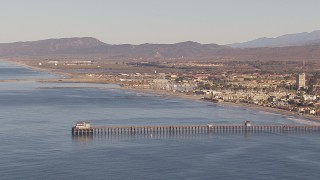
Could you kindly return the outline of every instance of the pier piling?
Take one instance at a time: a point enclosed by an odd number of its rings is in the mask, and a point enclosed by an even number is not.
[[[230,133],[249,132],[272,133],[277,133],[300,132],[320,132],[320,126],[310,126],[276,125],[258,125],[254,126],[228,125],[184,125],[185,126],[178,125],[173,126],[102,126],[92,127],[84,129],[79,129],[75,127],[72,128],[72,135],[124,135],[122,134],[131,135],[138,135],[153,134],[166,135],[189,134],[194,134],[217,133],[226,134]]]

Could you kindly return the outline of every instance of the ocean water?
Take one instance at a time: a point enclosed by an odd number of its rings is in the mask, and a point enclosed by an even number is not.
[[[19,81],[0,82],[0,179],[318,179],[320,172],[320,133],[281,134],[271,133],[207,134],[167,136],[111,136],[71,137],[71,127],[78,121],[89,121],[94,125],[147,125],[206,124],[210,123],[219,124],[240,124],[249,119],[255,124],[306,124],[319,125],[319,123],[299,118],[243,108],[231,107],[199,101],[184,100],[122,90],[117,85],[74,83],[37,83],[30,79],[48,78],[53,76],[42,72],[35,71],[4,62],[0,62],[0,79],[24,79]]]

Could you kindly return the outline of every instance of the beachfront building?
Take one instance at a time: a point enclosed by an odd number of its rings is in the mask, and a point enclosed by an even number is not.
[[[302,74],[298,74],[297,77],[296,82],[296,86],[298,90],[302,88],[302,89],[306,88],[305,73],[300,73]]]

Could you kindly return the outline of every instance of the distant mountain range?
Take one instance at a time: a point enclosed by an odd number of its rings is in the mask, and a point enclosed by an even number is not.
[[[261,38],[251,41],[241,43],[237,43],[226,45],[235,48],[248,48],[269,47],[279,47],[294,46],[298,46],[314,44],[320,44],[320,30],[319,30],[308,33],[306,32],[294,34],[290,34],[284,35],[274,38],[267,38],[265,37]]]
[[[52,39],[29,42],[6,43],[0,44],[0,57],[25,56],[54,56],[73,55],[77,56],[86,55],[99,55],[105,57],[130,57],[157,58],[170,57],[174,58],[183,57],[190,57],[207,56],[218,55],[227,50],[231,49],[230,47],[213,44],[201,44],[191,41],[172,44],[150,44],[132,45],[128,44],[112,45],[104,43],[94,38],[88,37],[82,38],[74,38]]]
[[[227,46],[223,46],[215,44],[202,44],[190,41],[173,44],[145,44],[137,45],[125,44],[115,45],[107,44],[91,37],[75,38],[52,39],[28,42],[0,43],[0,58],[34,57],[45,58],[54,58],[69,57],[74,58],[107,59],[131,60],[134,59],[164,59],[168,60],[173,59],[192,59],[196,60],[200,59],[229,60],[306,60],[320,60],[320,40],[317,38],[320,31],[315,31],[311,33],[304,33],[293,35],[285,35],[274,39],[273,42],[277,42],[279,46],[285,46],[285,47],[274,47],[276,43],[272,43],[268,41],[270,47],[262,47],[254,48],[253,44],[248,48],[234,48]],[[236,45],[229,45],[235,47],[240,47],[240,44]]]

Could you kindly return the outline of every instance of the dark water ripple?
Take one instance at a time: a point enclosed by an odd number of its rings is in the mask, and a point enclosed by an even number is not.
[[[224,124],[241,124],[246,120],[250,120],[256,124],[299,124],[308,122],[301,118],[291,118],[286,116],[240,108],[220,106],[208,103],[162,97],[139,93],[126,92],[113,85],[103,85],[81,84],[82,88],[41,88],[42,87],[52,87],[52,84],[39,84],[31,81],[23,82],[0,83],[0,179],[317,179],[320,171],[320,138],[318,133],[294,134],[275,134],[267,133],[245,134],[209,134],[166,136],[117,136],[71,137],[70,129],[76,121],[90,121],[95,125],[132,125],[205,124],[209,123]],[[0,63],[0,78],[5,79],[14,79],[18,77],[40,78],[47,75],[6,63]],[[76,84],[63,84],[69,87],[76,86]]]

